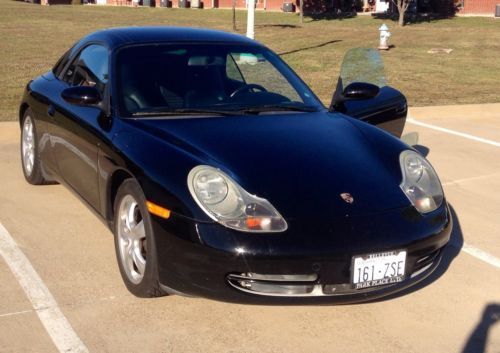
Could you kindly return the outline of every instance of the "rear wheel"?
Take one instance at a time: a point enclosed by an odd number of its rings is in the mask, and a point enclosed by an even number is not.
[[[35,185],[43,184],[45,181],[42,174],[39,155],[38,142],[35,123],[31,109],[28,108],[23,117],[22,123],[20,151],[21,153],[21,159],[24,176],[28,183]]]
[[[158,276],[158,265],[157,254],[151,222],[150,215],[146,208],[146,201],[142,191],[138,183],[132,179],[126,179],[119,188],[115,199],[114,212],[114,223],[115,249],[120,272],[127,288],[130,292],[139,297],[155,297],[162,296],[167,294],[160,288]]]

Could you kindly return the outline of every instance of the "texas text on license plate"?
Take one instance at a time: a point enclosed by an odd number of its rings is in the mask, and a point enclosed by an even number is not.
[[[398,251],[393,251],[355,256],[352,259],[352,274],[351,278],[354,289],[359,289],[376,286],[400,282],[404,279],[406,259],[407,252],[403,249]]]

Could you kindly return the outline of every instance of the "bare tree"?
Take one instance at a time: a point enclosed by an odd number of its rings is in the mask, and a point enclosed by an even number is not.
[[[405,24],[405,14],[412,0],[392,0],[393,3],[397,6],[399,14],[399,18],[398,22],[399,26],[404,26]]]
[[[300,16],[300,23],[303,24],[303,0],[299,0]]]
[[[236,0],[232,0],[232,19],[233,31],[235,31],[237,30],[236,23]]]

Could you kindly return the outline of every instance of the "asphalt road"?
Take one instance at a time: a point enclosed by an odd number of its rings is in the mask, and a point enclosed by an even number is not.
[[[60,185],[32,186],[24,182],[19,159],[19,127],[14,123],[0,123],[0,222],[15,241],[54,299],[45,306],[32,304],[26,294],[26,286],[34,285],[36,281],[21,284],[0,255],[0,352],[58,352],[57,338],[65,332],[58,326],[50,333],[39,317],[54,318],[43,314],[57,306],[81,342],[91,352],[417,352],[477,352],[500,353],[500,191],[500,104],[471,107],[416,108],[410,112],[414,122],[408,123],[406,131],[419,131],[421,145],[428,149],[428,157],[439,173],[449,202],[453,209],[455,225],[451,244],[438,271],[424,285],[391,299],[367,304],[339,306],[248,306],[177,296],[154,299],[139,299],[129,294],[122,283],[116,263],[112,235],[99,220],[68,191]],[[439,131],[440,126],[452,131]]]

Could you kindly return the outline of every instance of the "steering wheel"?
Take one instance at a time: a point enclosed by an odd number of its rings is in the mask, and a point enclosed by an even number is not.
[[[232,98],[240,94],[245,91],[249,91],[253,89],[256,89],[262,92],[267,92],[267,89],[262,86],[258,84],[244,84],[244,85],[238,88],[230,94],[230,98]]]

